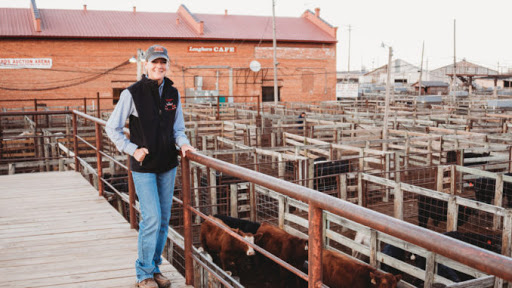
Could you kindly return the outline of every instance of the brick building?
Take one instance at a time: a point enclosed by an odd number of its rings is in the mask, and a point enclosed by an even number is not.
[[[137,64],[127,61],[137,55],[138,48],[144,50],[153,44],[161,44],[168,48],[171,61],[168,77],[172,79],[182,95],[190,96],[185,101],[198,101],[191,96],[209,95],[221,95],[221,101],[256,102],[260,96],[265,101],[273,101],[273,72],[272,17],[228,15],[227,9],[224,15],[194,14],[181,4],[177,13],[141,12],[135,10],[127,12],[88,10],[85,4],[82,10],[38,9],[35,0],[31,0],[31,8],[0,8],[0,99],[93,98],[99,93],[100,97],[115,99],[121,91],[137,79]],[[276,17],[276,27],[279,95],[281,101],[316,101],[335,100],[336,70],[336,29],[320,18],[320,8],[314,11],[307,10],[299,17]],[[257,73],[248,68],[255,59],[262,67]],[[0,106],[7,107],[14,105],[10,102],[0,102]],[[115,101],[110,100],[102,102],[111,106]],[[253,96],[244,98],[238,96]]]

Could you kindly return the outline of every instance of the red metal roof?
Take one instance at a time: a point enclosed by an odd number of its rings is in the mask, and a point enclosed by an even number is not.
[[[198,21],[204,21],[204,34],[200,35],[177,13],[142,12],[83,10],[38,9],[40,15],[42,32],[35,32],[32,13],[31,9],[0,8],[0,37],[37,37],[48,38],[52,37],[65,38],[110,38],[131,39],[136,38],[177,39],[234,40],[244,40],[267,41],[272,39],[272,18],[259,16],[191,14]],[[335,43],[337,40],[315,24],[303,17],[276,17],[276,37],[278,41],[318,42]],[[180,18],[179,25],[175,19]]]

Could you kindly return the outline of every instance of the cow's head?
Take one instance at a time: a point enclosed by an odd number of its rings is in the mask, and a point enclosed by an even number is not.
[[[243,236],[244,240],[248,241],[249,243],[254,244],[254,236],[252,234],[248,233],[244,235]],[[246,245],[246,254],[247,256],[251,256],[255,255],[255,252],[252,246]]]
[[[395,288],[397,287],[397,283],[401,280],[402,276],[403,275],[393,275],[389,273],[386,273],[376,270],[372,272],[370,272],[371,283],[371,287],[382,288]]]

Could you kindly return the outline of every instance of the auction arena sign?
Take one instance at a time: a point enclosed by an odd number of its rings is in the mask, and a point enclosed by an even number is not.
[[[52,58],[0,58],[0,69],[51,69],[52,65]]]

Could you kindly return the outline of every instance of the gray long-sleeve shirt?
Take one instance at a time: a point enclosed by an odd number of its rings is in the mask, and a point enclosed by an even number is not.
[[[113,112],[107,122],[105,129],[109,138],[113,141],[116,147],[120,151],[133,156],[134,153],[138,146],[130,141],[123,132],[126,121],[130,115],[138,116],[138,115],[130,90],[126,89],[121,92],[120,98]],[[180,96],[178,91],[178,101],[174,124],[173,129],[174,137],[176,144],[180,149],[182,145],[188,144],[190,145],[189,141],[185,133],[185,125],[180,100]],[[160,98],[162,95],[164,82],[159,87]]]

